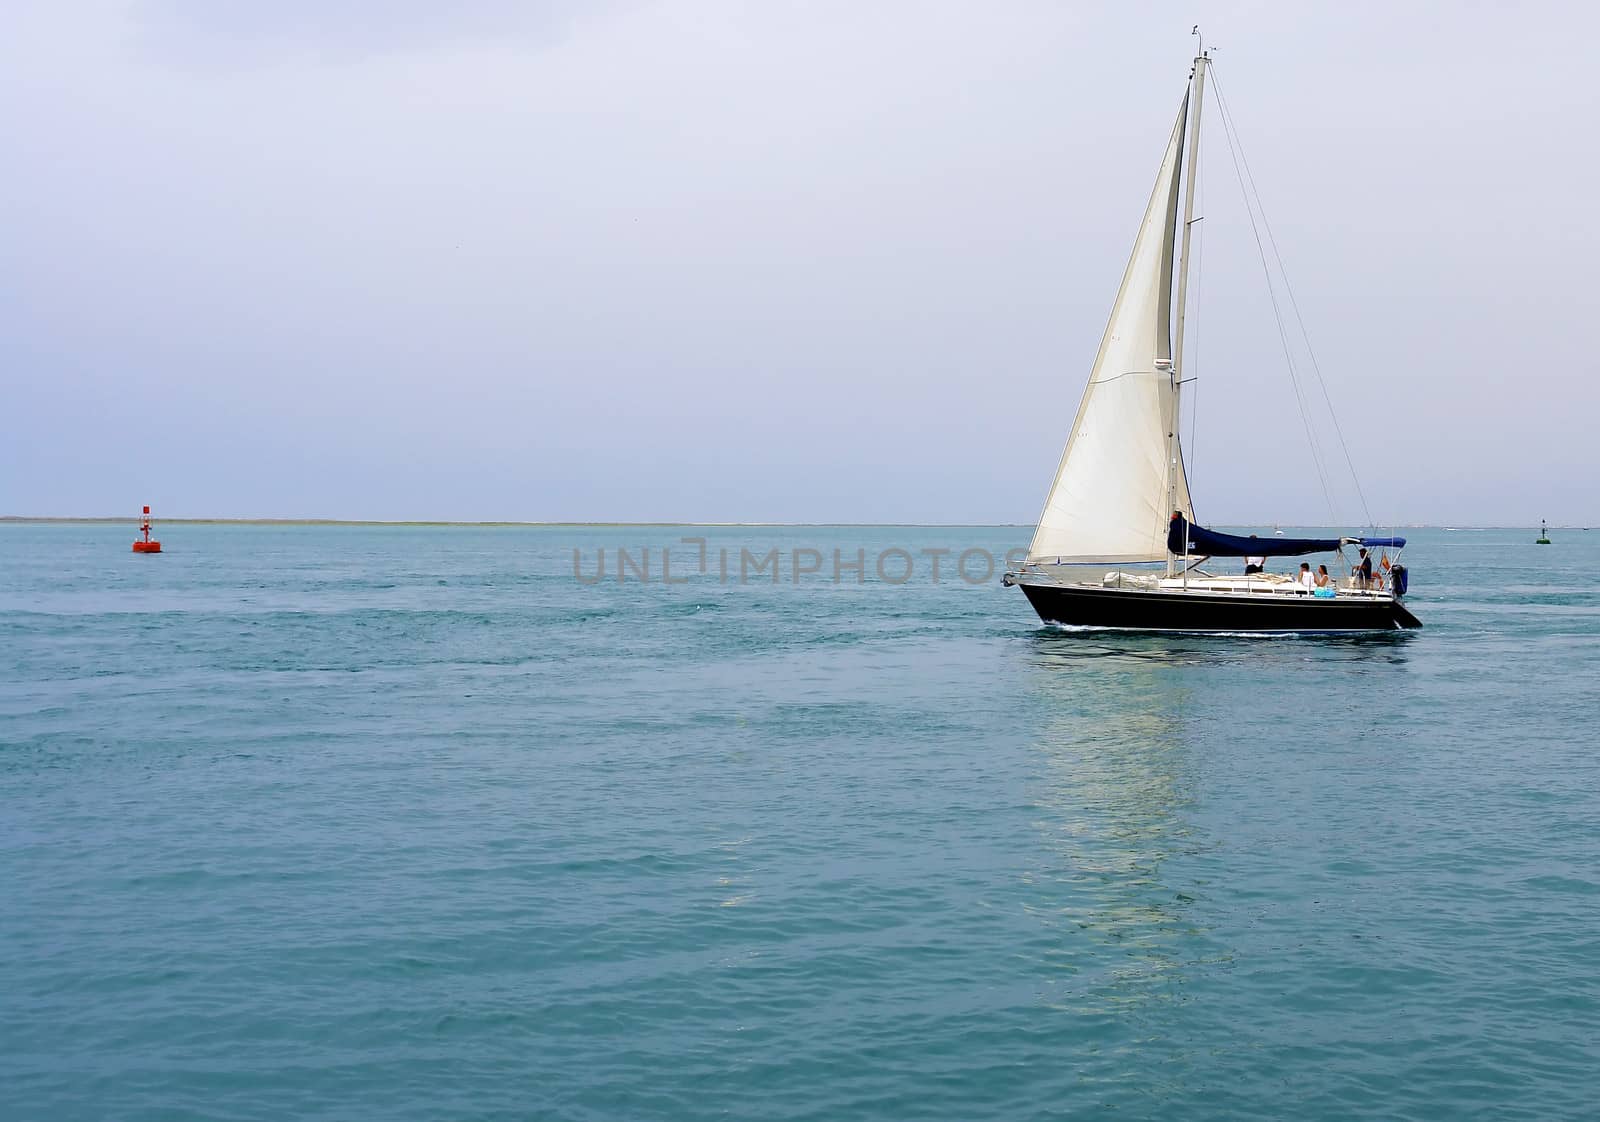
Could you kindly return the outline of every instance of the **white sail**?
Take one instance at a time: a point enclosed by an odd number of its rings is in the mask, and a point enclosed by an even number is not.
[[[1174,508],[1193,518],[1180,454],[1169,478],[1167,462],[1170,436],[1176,426],[1177,392],[1172,366],[1170,312],[1180,167],[1189,100],[1185,96],[1082,400],[1029,551],[1029,562],[1073,561],[1132,562],[1165,560],[1168,524]],[[1169,481],[1176,495],[1169,504]]]

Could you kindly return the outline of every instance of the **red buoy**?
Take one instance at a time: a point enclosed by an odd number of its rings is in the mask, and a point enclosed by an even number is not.
[[[161,543],[157,540],[151,540],[150,507],[146,504],[143,508],[143,520],[140,528],[143,536],[141,540],[135,540],[132,544],[132,551],[136,553],[161,553]]]

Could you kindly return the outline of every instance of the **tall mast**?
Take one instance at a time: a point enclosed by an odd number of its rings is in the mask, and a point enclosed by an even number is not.
[[[1181,383],[1186,364],[1183,346],[1186,300],[1196,188],[1196,175],[1201,135],[1200,129],[1205,74],[1208,58],[1202,47],[1194,62],[1191,79],[1192,118],[1189,127],[1189,144],[1185,177],[1185,203],[1179,262],[1175,337],[1169,374],[1171,382],[1171,430],[1168,435],[1167,475],[1169,511],[1176,510],[1176,489],[1180,446],[1179,442]],[[1174,556],[1169,550],[1167,576],[1173,576],[1175,569]],[[1186,516],[1192,517],[1192,511],[1186,511]]]

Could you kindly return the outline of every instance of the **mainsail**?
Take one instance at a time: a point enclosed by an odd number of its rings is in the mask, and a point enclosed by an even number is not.
[[[1168,458],[1177,421],[1177,389],[1170,334],[1171,300],[1181,161],[1189,103],[1186,93],[1086,388],[1029,551],[1028,561],[1146,562],[1167,559],[1167,527],[1174,509],[1193,518],[1181,453],[1169,471]]]

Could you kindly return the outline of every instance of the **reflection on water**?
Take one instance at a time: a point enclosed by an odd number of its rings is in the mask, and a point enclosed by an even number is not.
[[[1173,663],[1203,664],[1223,662],[1249,652],[1278,647],[1306,647],[1334,651],[1365,648],[1403,650],[1407,644],[1425,635],[1425,631],[1385,631],[1303,634],[1231,634],[1221,635],[1136,633],[1041,624],[1033,634],[1035,657],[1042,657],[1047,653],[1059,659],[1108,657],[1150,660]]]
[[[1082,1013],[1183,1000],[1188,982],[1231,958],[1231,950],[1208,931],[1205,864],[1227,840],[1213,835],[1217,806],[1204,817],[1197,813],[1208,773],[1208,752],[1228,714],[1245,712],[1266,693],[1279,697],[1329,673],[1388,680],[1405,671],[1413,635],[1402,633],[1270,639],[1067,633],[1047,628],[1026,637],[1020,660],[1037,723],[1031,792],[1039,837],[1038,860],[1025,879],[1033,892],[1030,908],[1048,933],[1042,960],[1059,1003]]]
[[[1258,663],[1279,666],[1287,659],[1311,660],[1321,664],[1349,662],[1353,667],[1372,664],[1405,665],[1409,645],[1424,640],[1424,632],[1404,631],[1306,635],[1245,635],[1217,636],[1141,634],[1067,629],[1053,625],[1043,625],[1029,636],[1029,663],[1047,675],[1059,676],[1079,663],[1167,666],[1181,668],[1199,668]]]
[[[1047,965],[1072,975],[1060,998],[1073,1008],[1119,1006],[1174,997],[1183,981],[1184,966],[1206,952],[1204,934],[1187,914],[1193,901],[1163,880],[1162,866],[1170,857],[1205,845],[1184,816],[1194,798],[1195,774],[1186,743],[1184,720],[1190,686],[1171,673],[1173,667],[1204,654],[1154,640],[1115,646],[1085,642],[1083,636],[1040,636],[1027,661],[1028,680],[1042,719],[1036,739],[1038,764],[1033,793],[1041,838],[1040,863],[1027,876],[1036,893],[1032,910],[1052,933],[1055,946],[1046,952]]]

